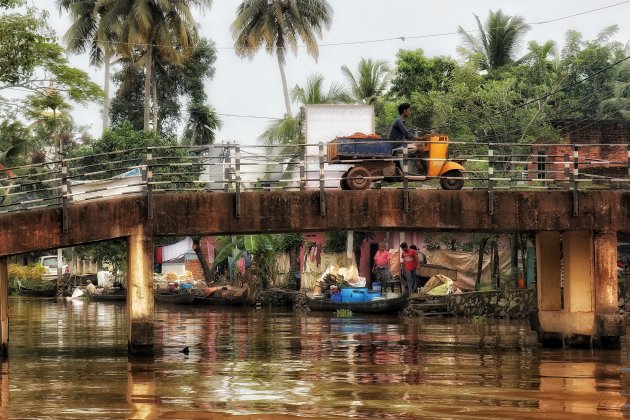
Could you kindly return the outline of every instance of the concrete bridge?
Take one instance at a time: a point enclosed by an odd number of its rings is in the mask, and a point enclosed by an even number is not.
[[[143,194],[80,202],[55,207],[0,214],[0,322],[3,353],[7,354],[8,333],[7,256],[28,252],[84,244],[117,238],[126,238],[128,245],[128,340],[131,354],[150,354],[153,350],[153,242],[154,236],[185,235],[212,235],[343,230],[382,230],[480,232],[536,232],[538,312],[532,321],[541,339],[586,336],[600,342],[613,341],[624,333],[625,326],[617,311],[616,237],[618,232],[630,233],[630,191],[597,190],[583,191],[447,191],[424,189],[409,190],[391,189],[356,191],[322,190],[274,192],[220,192]]]

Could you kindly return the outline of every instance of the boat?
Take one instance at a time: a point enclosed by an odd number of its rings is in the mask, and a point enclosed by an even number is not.
[[[22,296],[37,297],[55,297],[57,293],[57,287],[56,283],[52,283],[52,287],[46,288],[34,288],[24,287],[18,279],[17,286],[18,294]]]
[[[98,302],[126,301],[127,297],[125,290],[119,290],[119,291],[100,293],[91,293],[86,290],[86,294],[90,300]]]
[[[341,309],[347,309],[357,313],[373,313],[382,314],[395,313],[403,309],[408,302],[409,292],[389,298],[385,298],[359,302],[339,302],[331,301],[329,297],[313,295],[312,293],[306,293],[306,298],[307,304],[311,310],[320,311],[333,311]]]
[[[200,295],[196,295],[193,302],[194,304],[209,305],[219,305],[240,306],[244,306],[247,301],[247,287],[235,288],[237,287],[224,287],[211,293]]]
[[[187,291],[156,291],[154,295],[155,300],[157,303],[170,304],[191,304],[196,296],[192,293]]]

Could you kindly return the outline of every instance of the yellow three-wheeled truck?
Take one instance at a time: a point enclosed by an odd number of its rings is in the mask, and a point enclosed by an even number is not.
[[[356,159],[355,165],[342,175],[340,183],[342,190],[361,190],[369,188],[372,182],[380,180],[394,182],[402,180],[403,172],[403,148],[392,149],[393,142],[389,142],[385,139],[371,139],[351,137],[340,137],[328,143],[327,155],[329,163],[350,163]],[[430,134],[421,138],[422,150],[418,151],[413,147],[409,147],[409,169],[407,173],[410,181],[422,181],[439,177],[441,187],[446,190],[459,190],[463,188],[464,180],[462,160],[453,161],[447,160],[448,152],[448,135]]]

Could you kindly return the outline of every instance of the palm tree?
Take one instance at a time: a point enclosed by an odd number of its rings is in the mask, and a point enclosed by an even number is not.
[[[328,28],[332,20],[332,9],[326,0],[243,0],[237,8],[237,16],[231,26],[236,52],[239,56],[252,58],[262,46],[271,55],[276,54],[282,80],[287,118],[292,116],[289,94],[284,68],[287,48],[291,48],[296,54],[299,38],[303,41],[308,54],[317,60],[318,54],[317,34],[321,39],[323,27]]]
[[[297,85],[292,89],[291,94],[293,101],[299,102],[302,106],[310,104],[336,104],[351,103],[352,99],[348,93],[344,85],[335,82],[331,83],[327,93],[325,93],[324,86],[324,77],[320,74],[315,74],[308,77],[306,85],[304,88]]]
[[[373,104],[379,96],[385,92],[393,74],[388,64],[385,60],[376,60],[361,58],[357,68],[357,72],[356,77],[346,65],[341,67],[342,72],[348,81],[355,101],[361,103]]]
[[[600,104],[600,112],[604,118],[615,118],[630,119],[630,63],[626,61],[618,66],[615,71],[614,78],[612,83],[613,87],[613,97],[602,101]]]
[[[490,11],[485,24],[482,24],[478,16],[475,15],[478,27],[479,34],[475,37],[467,32],[460,26],[457,31],[463,37],[464,47],[460,47],[460,52],[465,56],[474,59],[479,60],[479,67],[483,70],[492,70],[511,63],[515,60],[516,51],[522,38],[530,27],[525,22],[524,18],[520,16],[513,16],[505,15],[501,9],[495,12]]]
[[[114,25],[120,21],[118,53],[128,57],[133,57],[135,52],[140,51],[139,63],[144,66],[145,75],[144,86],[144,114],[143,123],[144,131],[150,131],[151,98],[153,98],[154,115],[157,107],[155,79],[153,75],[155,51],[161,59],[173,64],[179,64],[189,57],[197,38],[197,26],[191,12],[191,6],[206,7],[211,6],[211,0],[164,0],[160,1],[146,0],[102,0],[99,2],[108,8],[101,20],[103,25]]]
[[[185,126],[181,143],[184,145],[208,145],[214,143],[216,130],[222,127],[222,123],[218,117],[215,108],[210,105],[206,105],[195,103],[191,103],[189,107],[189,118]]]
[[[106,12],[105,3],[98,0],[56,0],[60,11],[63,9],[69,12],[73,22],[65,34],[64,38],[70,52],[79,54],[89,51],[90,64],[97,67],[104,65],[104,82],[103,87],[104,93],[102,123],[103,121],[103,131],[109,127],[109,104],[110,70],[111,58],[115,51],[115,28],[101,25],[101,18]]]

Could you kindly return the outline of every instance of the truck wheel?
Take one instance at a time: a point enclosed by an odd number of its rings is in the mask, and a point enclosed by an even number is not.
[[[348,170],[341,175],[340,186],[342,190],[350,190],[350,188],[347,181],[348,174]]]
[[[371,181],[372,180],[368,178],[371,176],[370,172],[367,168],[363,167],[355,167],[350,169],[348,173],[348,177],[346,181],[348,185],[351,190],[364,190],[370,187]]]
[[[463,188],[465,180],[461,171],[457,170],[448,171],[441,176],[445,177],[440,179],[440,183],[443,190],[460,190]],[[452,179],[446,179],[447,177]]]

